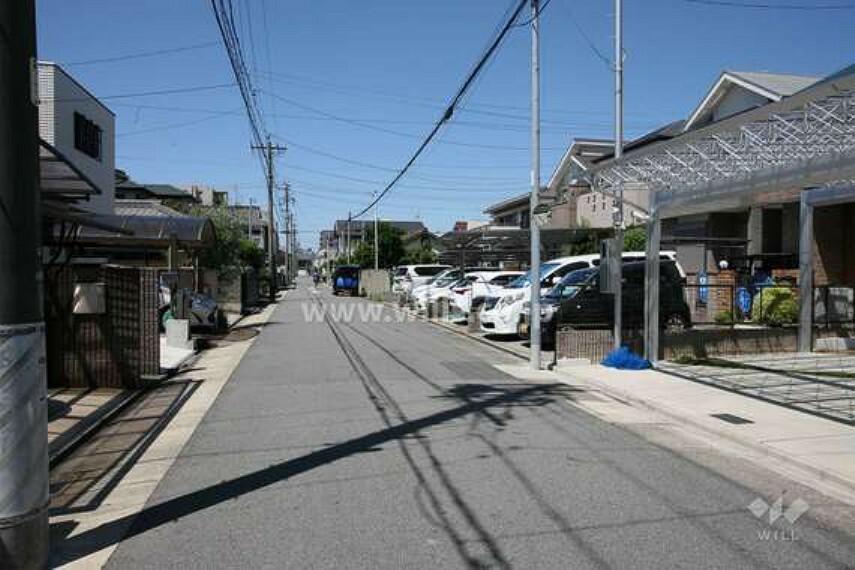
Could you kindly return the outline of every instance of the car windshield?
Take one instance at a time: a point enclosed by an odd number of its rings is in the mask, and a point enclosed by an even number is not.
[[[531,271],[529,271],[518,277],[508,284],[506,288],[513,289],[524,288],[530,285]],[[560,267],[560,263],[545,263],[541,265],[540,270],[541,277],[545,276],[556,268]]]
[[[588,283],[597,275],[599,270],[594,268],[573,271],[567,274],[545,297],[551,299],[557,299],[573,297],[584,285]]]
[[[424,266],[420,267],[415,267],[413,271],[416,275],[424,277],[425,276],[435,276],[447,270],[448,268],[444,266]]]
[[[433,282],[432,281],[432,285],[436,287],[444,287],[449,286],[461,279],[459,272],[453,272],[444,275]]]

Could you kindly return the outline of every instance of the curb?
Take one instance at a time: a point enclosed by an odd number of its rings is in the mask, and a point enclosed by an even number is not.
[[[661,406],[611,386],[606,386],[590,381],[585,381],[588,386],[593,386],[598,390],[625,400],[662,415],[679,423],[690,426],[700,431],[728,441],[732,443],[752,450],[762,455],[773,458],[784,464],[809,472],[824,481],[829,481],[846,488],[850,492],[855,493],[855,481],[830,471],[800,460],[796,460],[791,456],[760,443],[742,438],[728,432],[718,430],[679,413],[666,406]]]
[[[523,360],[528,360],[528,355],[516,351],[484,338],[473,335],[463,330],[459,330],[451,326],[428,318],[417,313],[407,312],[418,320],[438,327],[449,332],[459,335],[474,341]],[[389,302],[382,303],[390,308],[401,311],[405,310],[393,303]]]

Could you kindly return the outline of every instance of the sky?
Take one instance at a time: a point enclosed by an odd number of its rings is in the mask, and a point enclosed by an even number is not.
[[[371,203],[371,192],[382,190],[427,134],[501,22],[512,0],[317,0],[310,2],[275,0],[234,0],[234,9],[257,97],[273,140],[289,148],[276,159],[277,181],[288,181],[293,192],[299,241],[305,247],[317,247],[318,231]],[[264,175],[250,145],[249,127],[208,0],[37,0],[39,59],[57,62],[116,113],[116,164],[138,182],[207,185],[229,191],[231,202],[266,203]],[[624,0],[626,137],[633,138],[674,120],[688,116],[723,70],[780,72],[824,76],[855,62],[854,3],[841,0],[736,0],[719,4],[714,0]],[[407,175],[378,206],[380,219],[421,220],[434,232],[450,231],[455,221],[482,219],[487,205],[530,189],[530,29],[516,26],[454,117]],[[613,128],[613,0],[551,0],[542,12],[542,181],[544,185],[573,138],[612,138]],[[737,2],[768,6],[747,8],[730,5]]]

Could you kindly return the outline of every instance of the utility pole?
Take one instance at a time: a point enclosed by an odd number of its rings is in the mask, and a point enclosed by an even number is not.
[[[0,215],[0,375],[4,386],[0,393],[0,503],[0,568],[19,569],[48,568],[48,496],[47,409],[41,254],[37,91],[35,82],[36,40],[35,0],[6,0],[0,4],[0,27],[3,39],[0,60],[0,139],[6,142],[0,148],[0,210],[6,213]]]
[[[614,277],[614,346],[616,350],[622,346],[622,316],[623,294],[622,290],[624,205],[623,184],[619,181],[616,198],[616,209],[614,213],[614,255],[616,259],[617,273]],[[614,157],[615,161],[620,160],[623,153],[623,113],[624,109],[623,76],[624,72],[623,49],[623,0],[615,0],[615,148]]]
[[[291,236],[291,252],[292,258],[291,263],[292,275],[292,279],[296,279],[299,270],[298,249],[297,231],[294,219],[294,213],[292,208],[289,216],[290,220]],[[294,198],[291,198],[293,207]]]
[[[290,284],[292,277],[292,268],[290,255],[292,244],[290,226],[291,222],[290,217],[290,187],[287,181],[284,185],[285,197],[285,239],[286,261],[286,286]]]
[[[346,249],[347,257],[347,262],[349,266],[351,262],[351,214],[350,210],[348,214],[347,227]]]
[[[252,219],[254,214],[253,207],[252,198],[249,198],[249,204],[247,220],[248,226],[248,239],[254,242],[252,229],[253,225],[253,221]]]
[[[273,156],[275,152],[284,152],[287,147],[272,144],[268,137],[266,145],[252,145],[251,149],[258,150],[265,152],[265,159],[267,170],[268,216],[268,265],[270,276],[270,286],[269,297],[271,302],[275,302],[276,298],[277,281],[276,270],[276,234],[274,210],[274,188],[275,184]]]
[[[530,347],[530,367],[538,371],[541,367],[540,273],[540,231],[536,222],[535,213],[539,201],[540,175],[540,75],[539,0],[531,0],[532,13],[531,22],[531,83],[532,95],[531,108],[532,150],[530,211],[529,218],[531,250],[531,286],[529,327]]]
[[[374,232],[374,243],[375,271],[379,269],[379,246],[378,248],[379,240],[378,236],[379,216],[379,203],[375,203],[375,209]],[[376,191],[372,193],[372,198],[376,198]]]

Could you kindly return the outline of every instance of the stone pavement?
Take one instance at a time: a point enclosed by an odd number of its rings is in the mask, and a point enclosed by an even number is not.
[[[816,416],[653,370],[639,371],[623,371],[597,366],[579,366],[555,369],[554,376],[571,385],[604,392],[660,413],[680,423],[702,430],[705,434],[747,447],[769,458],[768,465],[775,463],[792,472],[798,470],[821,480],[835,488],[837,496],[855,504],[855,427]]]

